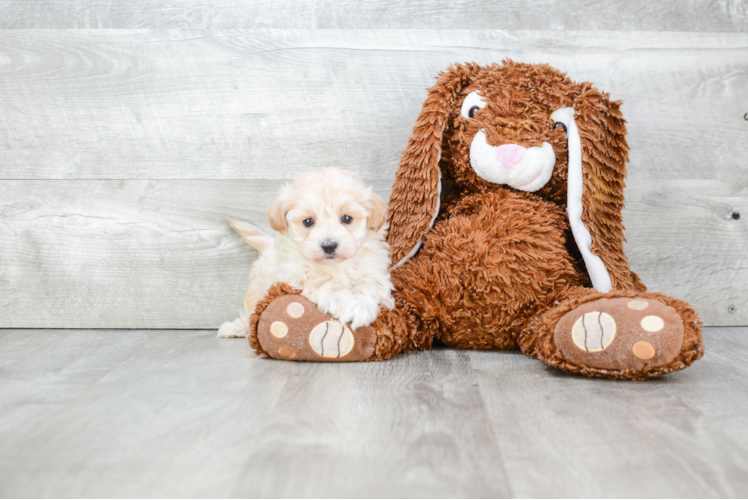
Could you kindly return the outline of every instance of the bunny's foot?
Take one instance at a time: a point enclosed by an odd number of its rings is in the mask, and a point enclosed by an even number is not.
[[[703,354],[703,344],[700,332],[700,323],[693,308],[684,302],[660,294],[629,292],[613,292],[606,294],[592,294],[565,302],[545,313],[539,323],[534,326],[539,329],[534,355],[550,365],[569,372],[599,377],[625,379],[647,379],[686,368]]]
[[[269,304],[255,323],[255,340],[260,348],[261,353],[271,358],[304,361],[363,361],[374,357],[377,336],[375,329],[370,326],[361,327],[353,331],[346,325],[338,321],[328,314],[321,313],[314,304],[301,295],[292,294],[279,296]]]
[[[400,353],[431,346],[417,343],[412,339],[416,328],[410,315],[398,309],[380,308],[377,319],[369,326],[360,327],[354,330],[330,315],[321,313],[316,305],[301,295],[299,291],[284,283],[275,283],[250,317],[250,328],[249,343],[256,353],[264,357],[298,361],[318,361],[335,362],[384,360]]]

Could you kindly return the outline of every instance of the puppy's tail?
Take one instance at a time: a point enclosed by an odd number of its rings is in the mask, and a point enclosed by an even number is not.
[[[267,234],[259,228],[249,223],[234,220],[227,218],[229,225],[242,237],[245,242],[257,250],[261,254],[273,245],[273,239]]]

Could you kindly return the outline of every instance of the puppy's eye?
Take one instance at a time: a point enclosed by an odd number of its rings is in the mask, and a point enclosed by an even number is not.
[[[353,218],[352,217],[348,215],[344,215],[341,219],[341,221],[345,224],[350,224],[353,220]]]
[[[480,108],[478,106],[474,106],[470,108],[468,112],[468,116],[472,119]]]
[[[314,220],[311,218],[310,218],[303,220],[303,222],[302,222],[305,227],[310,227],[314,225]]]
[[[554,126],[553,127],[554,129],[557,128],[561,127],[563,129],[564,133],[567,133],[567,128],[565,124],[561,122],[555,122]]]

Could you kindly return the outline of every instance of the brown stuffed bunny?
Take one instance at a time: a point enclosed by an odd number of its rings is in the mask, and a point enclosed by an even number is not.
[[[329,345],[354,345],[345,352],[328,348],[324,357],[315,345],[315,327],[324,323],[326,334],[333,319],[318,312],[314,306],[285,284],[274,285],[251,319],[250,344],[262,355],[284,359],[335,361],[384,359],[409,350],[429,348],[434,338],[452,347],[480,349],[520,349],[527,354],[564,371],[608,378],[647,379],[687,367],[704,353],[697,312],[685,302],[656,293],[650,293],[630,269],[624,252],[621,214],[628,151],[625,124],[617,103],[588,83],[576,84],[551,66],[505,62],[501,65],[456,64],[443,73],[429,92],[402,157],[389,204],[389,239],[397,308],[381,311],[373,325],[352,332],[342,326],[325,338]],[[278,320],[287,323],[290,333],[282,339],[273,336],[269,326]],[[299,319],[285,312],[291,302],[303,304],[305,312]],[[342,343],[336,336],[353,335]]]

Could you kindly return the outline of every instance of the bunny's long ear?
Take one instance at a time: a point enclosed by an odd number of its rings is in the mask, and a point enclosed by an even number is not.
[[[462,89],[469,84],[470,76],[481,67],[474,64],[453,65],[440,75],[435,86],[429,88],[427,96],[402,156],[393,186],[388,208],[388,220],[389,224],[388,239],[393,267],[399,266],[416,253],[439,212],[441,181],[439,162],[441,156],[443,131],[447,128],[449,118],[456,106],[458,95]]]
[[[574,109],[566,108],[556,111],[552,116],[554,120],[563,122],[567,128],[569,161],[567,210],[573,235],[583,257],[592,282],[597,291],[606,292],[612,289],[625,289],[646,290],[637,275],[630,270],[623,248],[624,237],[621,211],[624,205],[624,191],[629,149],[626,139],[626,123],[620,110],[621,101],[610,101],[608,94],[601,92],[588,83],[582,83],[574,97]]]

